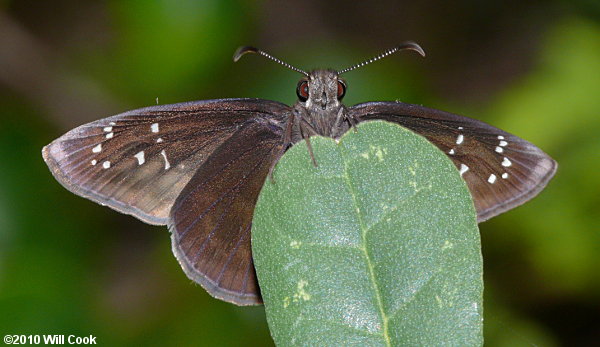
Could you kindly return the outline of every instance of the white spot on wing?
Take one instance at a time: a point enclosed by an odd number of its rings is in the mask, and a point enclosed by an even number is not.
[[[165,170],[168,170],[170,168],[170,164],[167,158],[167,156],[165,150],[163,150],[159,153],[163,156],[165,163]]]
[[[460,172],[461,177],[463,174],[469,170],[469,167],[466,165],[461,163]]]
[[[91,161],[91,165],[96,165],[97,163],[97,159],[96,161],[95,159]]]
[[[97,153],[101,152],[102,148],[102,144],[99,144],[93,148],[92,151],[93,153]]]
[[[503,148],[499,146],[496,146],[495,150],[497,153],[501,153],[503,152]]]
[[[134,156],[138,161],[138,165],[140,165],[144,164],[145,161],[144,154],[145,156],[144,151],[140,151],[139,153],[135,154],[135,156]]]
[[[509,175],[507,174],[509,173],[503,173],[501,177],[504,179],[507,179]]]
[[[110,122],[109,125],[112,126],[116,125],[116,123],[114,122]]]
[[[105,132],[112,132],[112,126],[108,126],[110,127],[104,127],[103,130]]]
[[[115,133],[111,132],[105,135],[106,139],[110,139],[115,135],[113,134]]]
[[[488,179],[488,182],[492,184],[495,183],[496,180],[496,176],[493,174],[491,174]]]
[[[163,139],[159,137],[156,141],[156,143],[160,143],[163,142]]]
[[[500,135],[497,137],[499,140],[504,140],[504,136]]]
[[[111,163],[109,162],[111,161],[104,161],[103,164],[102,163],[104,169],[106,169],[110,168]]]
[[[463,130],[464,128],[461,126],[458,127],[459,130]]]
[[[455,153],[454,149],[452,149],[448,152],[450,155],[454,155]]]
[[[504,147],[508,145],[508,143],[506,142],[507,141],[501,140],[499,144],[499,146]]]
[[[153,123],[151,126],[151,131],[154,133],[158,133],[159,131],[159,124],[157,123]]]
[[[464,138],[465,137],[461,134],[459,134],[456,141],[456,144],[461,144],[463,142]]]
[[[512,162],[506,157],[505,156],[501,164],[501,165],[505,167],[510,167],[512,164]]]

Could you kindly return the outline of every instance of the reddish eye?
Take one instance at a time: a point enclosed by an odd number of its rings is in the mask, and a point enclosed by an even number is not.
[[[299,82],[297,88],[296,92],[298,97],[300,101],[305,102],[309,97],[309,92],[308,81],[303,80]]]
[[[346,90],[346,86],[344,82],[340,80],[338,80],[337,89],[337,96],[338,100],[340,100],[344,97]]]

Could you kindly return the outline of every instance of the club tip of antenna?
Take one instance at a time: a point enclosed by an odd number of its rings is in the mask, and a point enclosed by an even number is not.
[[[238,48],[234,54],[233,58],[234,62],[237,62],[244,54],[249,53],[255,53],[253,54],[259,53],[259,50],[257,48],[250,46],[242,46]]]
[[[427,56],[425,52],[420,45],[412,41],[409,41],[404,43],[399,46],[400,49],[412,50],[418,53],[423,57]]]

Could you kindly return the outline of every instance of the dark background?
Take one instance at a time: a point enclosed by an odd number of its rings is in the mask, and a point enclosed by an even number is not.
[[[84,1],[80,0],[12,1],[0,1],[0,334],[93,334],[102,345],[272,345],[262,307],[241,308],[212,299],[203,289],[186,278],[172,254],[167,228],[153,227],[69,193],[54,180],[41,157],[41,147],[77,125],[141,106],[214,98],[259,97],[293,104],[298,74],[259,57],[249,55],[234,65],[231,58],[237,46],[253,44],[307,71],[315,67],[345,68],[406,40],[416,40],[427,52],[426,60],[408,51],[343,76],[348,80],[347,105],[365,101],[398,100],[425,105],[481,119],[533,142],[560,162],[558,173],[537,199],[481,225],[485,271],[485,339],[488,346],[543,345],[596,345],[600,339],[600,183],[600,2],[593,0],[561,1],[461,1],[361,2],[356,4],[346,1]]]

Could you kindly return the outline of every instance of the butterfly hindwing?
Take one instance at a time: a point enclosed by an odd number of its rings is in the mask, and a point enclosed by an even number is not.
[[[282,152],[283,139],[283,130],[263,122],[251,122],[241,127],[207,159],[181,193],[172,210],[170,227],[173,241],[173,250],[187,275],[200,284],[213,296],[239,305],[260,304],[261,299],[253,263],[250,242],[250,232],[253,213],[257,198],[271,167],[275,164]]]
[[[396,123],[425,137],[445,153],[453,161],[468,185],[477,211],[479,223],[521,204],[532,198],[540,192],[555,173],[557,166],[555,161],[534,145],[518,137],[477,120],[425,107],[397,102],[372,102],[356,105],[350,108],[350,114],[361,121],[374,120],[384,120]]]
[[[43,157],[57,180],[70,191],[121,212],[132,215],[150,224],[167,224],[170,211],[175,200],[197,170],[210,155],[234,134],[236,129],[249,120],[263,117],[277,122],[289,107],[276,102],[256,99],[223,99],[154,106],[131,111],[83,125],[70,131],[44,148]]]

